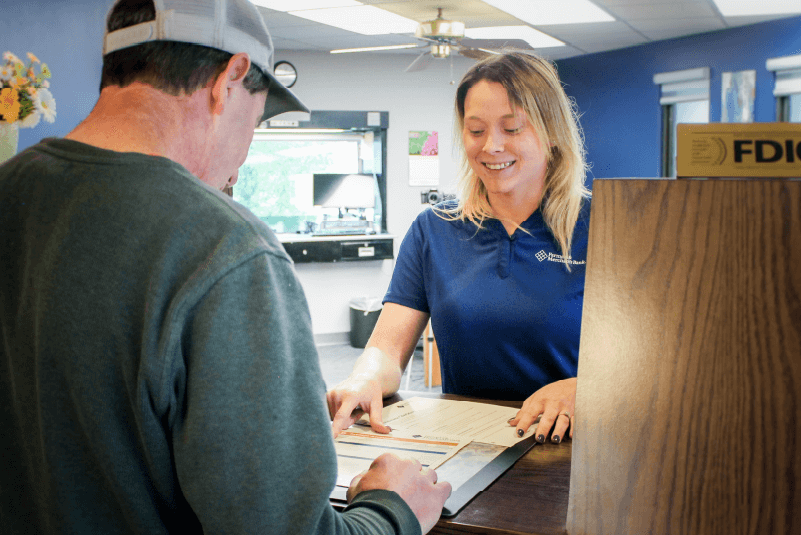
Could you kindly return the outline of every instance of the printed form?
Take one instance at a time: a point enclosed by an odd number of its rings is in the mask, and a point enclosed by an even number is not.
[[[348,487],[355,476],[368,469],[374,459],[385,452],[391,452],[401,457],[418,459],[423,466],[436,469],[444,464],[443,468],[437,470],[439,477],[450,482],[456,488],[475,474],[505,449],[534,434],[534,426],[522,437],[517,436],[515,428],[506,423],[519,412],[516,408],[473,402],[414,397],[385,407],[382,413],[384,423],[392,427],[392,432],[386,435],[373,432],[369,426],[369,418],[365,415],[355,425],[341,433],[335,440],[338,463],[337,486]],[[463,449],[467,452],[457,457],[451,462],[445,463]]]

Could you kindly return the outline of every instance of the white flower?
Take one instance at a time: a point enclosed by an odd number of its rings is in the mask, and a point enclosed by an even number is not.
[[[54,97],[48,89],[40,88],[37,92],[36,101],[34,103],[37,111],[41,113],[45,121],[52,123],[55,121],[56,113],[56,103]]]
[[[9,81],[14,75],[14,70],[10,65],[5,65],[0,68],[0,80],[5,81]]]
[[[3,54],[3,59],[8,62],[15,63],[23,63],[19,58],[9,51],[8,51]]]
[[[32,112],[20,122],[20,128],[32,128],[38,125],[42,116],[41,112],[35,111]]]

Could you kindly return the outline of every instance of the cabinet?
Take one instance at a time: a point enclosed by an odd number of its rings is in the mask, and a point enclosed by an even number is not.
[[[330,262],[344,262],[394,259],[394,237],[386,235],[360,236],[331,236],[317,237],[305,235],[290,235],[278,235],[287,253],[295,263]]]

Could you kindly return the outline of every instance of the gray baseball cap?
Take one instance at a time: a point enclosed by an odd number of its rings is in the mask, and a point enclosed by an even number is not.
[[[258,9],[248,0],[153,0],[156,10],[155,20],[128,27],[105,34],[103,55],[122,49],[157,40],[176,41],[206,46],[234,54],[244,52],[250,56],[251,62],[259,67],[271,81],[262,120],[290,111],[311,111],[295,95],[275,78],[273,70],[274,49],[268,29]]]

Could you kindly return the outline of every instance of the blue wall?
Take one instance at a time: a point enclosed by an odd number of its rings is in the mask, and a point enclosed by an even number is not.
[[[31,52],[48,65],[52,73],[50,89],[56,101],[56,120],[52,124],[42,121],[33,129],[20,129],[19,150],[27,148],[45,137],[63,137],[88,115],[98,98],[100,75],[102,64],[102,40],[106,14],[114,0],[0,0],[0,54],[8,50],[27,62],[26,52]]]
[[[764,68],[767,58],[801,53],[801,17],[781,20],[563,60],[557,63],[568,94],[575,97],[581,113],[592,177],[658,176],[660,169],[660,124],[659,89],[651,79],[655,73],[706,66],[711,68],[711,121],[720,119],[720,80],[722,72],[756,69],[757,77],[755,120],[761,122],[774,121],[773,75]],[[23,59],[29,50],[48,64],[52,72],[51,90],[56,100],[57,118],[53,125],[42,121],[34,129],[20,129],[20,151],[45,137],[66,135],[91,111],[98,95],[104,19],[114,0],[2,0],[0,11],[0,53],[9,50]]]
[[[660,175],[660,143],[661,113],[659,103],[659,87],[653,83],[653,74],[709,66],[711,75],[710,121],[719,123],[721,110],[721,73],[745,70],[757,70],[755,113],[755,122],[775,122],[775,100],[773,96],[773,74],[764,67],[767,58],[801,54],[801,16],[786,19],[658,42],[619,50],[557,61],[559,73],[568,94],[576,99],[585,136],[592,177],[651,177]]]

